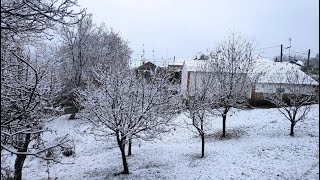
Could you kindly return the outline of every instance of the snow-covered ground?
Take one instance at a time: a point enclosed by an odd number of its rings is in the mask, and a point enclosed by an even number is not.
[[[295,137],[289,137],[289,131],[290,123],[275,109],[263,109],[241,110],[235,111],[232,116],[227,118],[227,138],[220,139],[222,124],[220,117],[214,117],[212,129],[206,139],[205,152],[205,158],[200,158],[201,139],[187,129],[185,124],[186,116],[182,113],[175,120],[179,125],[174,131],[163,135],[163,139],[150,142],[140,141],[133,141],[133,155],[128,159],[130,175],[116,174],[122,171],[122,162],[119,150],[113,140],[97,141],[88,134],[84,133],[86,125],[81,124],[82,120],[67,120],[69,115],[64,115],[52,121],[48,122],[47,126],[57,131],[51,136],[57,135],[61,136],[68,133],[74,141],[76,155],[69,157],[65,157],[61,160],[70,164],[56,164],[50,163],[49,168],[51,177],[64,180],[93,179],[173,179],[269,179],[319,179],[319,105],[313,105],[312,110],[305,122],[299,122],[295,128]],[[47,161],[28,157],[23,170],[23,177],[28,180],[47,179]]]

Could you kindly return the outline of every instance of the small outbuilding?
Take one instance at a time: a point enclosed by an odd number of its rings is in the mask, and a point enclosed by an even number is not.
[[[318,89],[319,83],[302,71],[298,65],[287,62],[276,62],[266,59],[259,58],[254,66],[254,70],[252,74],[247,77],[253,77],[257,74],[261,74],[255,86],[249,89],[248,90],[247,96],[249,100],[256,101],[262,100],[265,95],[281,91],[285,93],[290,91],[287,90],[290,88],[299,88],[303,87],[304,94],[313,93]],[[215,72],[208,72],[208,68],[204,68],[207,64],[209,60],[194,60],[190,61],[186,61],[183,63],[181,77],[181,92],[184,96],[189,94],[197,87],[201,86],[200,80],[201,82],[202,77]],[[295,72],[291,74],[293,74],[298,80],[294,82],[289,82],[288,77],[287,79],[288,72]],[[279,84],[281,84],[281,89],[279,89]],[[213,92],[215,87],[212,88]],[[218,84],[215,85],[218,86]]]
[[[300,93],[306,95],[315,92],[318,88],[319,83],[311,77],[301,70],[301,66],[292,63],[286,62],[274,62],[270,60],[266,59],[259,59],[255,66],[255,73],[260,73],[262,74],[255,86],[252,88],[251,97],[252,100],[261,100],[265,95],[273,93],[280,92],[284,93],[284,94],[292,92],[292,89],[297,88],[304,90]]]

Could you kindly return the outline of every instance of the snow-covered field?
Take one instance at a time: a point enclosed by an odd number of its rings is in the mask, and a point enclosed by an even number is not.
[[[130,175],[116,174],[122,171],[122,164],[120,152],[113,140],[97,141],[91,136],[83,132],[86,128],[81,119],[75,120],[67,120],[69,115],[64,115],[48,123],[48,127],[54,129],[59,136],[69,133],[75,144],[75,155],[71,157],[64,157],[62,161],[69,164],[49,164],[50,177],[64,180],[93,179],[179,179],[297,179],[319,179],[319,105],[314,105],[306,121],[297,123],[295,130],[295,137],[289,137],[289,131],[290,123],[275,109],[263,109],[239,110],[227,119],[227,139],[221,139],[220,134],[222,127],[221,117],[214,117],[212,129],[206,139],[205,158],[200,158],[201,139],[187,129],[185,124],[186,116],[182,113],[174,120],[180,125],[174,131],[163,135],[163,139],[150,142],[140,141],[133,141],[133,155],[128,159]],[[47,179],[47,161],[29,157],[26,161],[23,171],[23,177],[28,180]]]

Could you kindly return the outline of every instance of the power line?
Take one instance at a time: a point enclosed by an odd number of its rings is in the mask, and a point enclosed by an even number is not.
[[[269,49],[279,47],[282,45],[277,45],[275,46],[271,46],[257,49],[252,50],[254,51],[259,50]]]
[[[292,51],[299,54],[307,54],[305,55],[309,54],[305,51],[301,51],[299,52],[294,50],[290,50]]]
[[[318,53],[317,52],[313,52],[311,51],[310,53],[316,56]]]
[[[307,52],[299,52],[292,50],[293,53],[301,55],[305,55],[304,56],[308,54]]]
[[[304,55],[308,55],[308,52],[306,51],[299,51],[291,50],[295,53]],[[313,52],[311,50],[310,55],[311,53],[314,57],[315,56],[319,53]]]

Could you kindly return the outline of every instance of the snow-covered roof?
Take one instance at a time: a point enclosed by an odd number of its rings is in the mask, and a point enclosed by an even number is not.
[[[167,59],[144,59],[144,62],[150,62],[154,64],[159,67],[167,67],[169,65],[175,65],[182,66],[185,61],[190,61],[194,60],[194,57],[190,57],[186,58],[181,58],[171,59],[173,58]],[[138,67],[142,65],[142,61],[140,60],[135,60],[134,63],[131,63],[131,67],[133,68]]]
[[[262,76],[259,78],[258,83],[283,83],[288,84],[289,82],[287,77],[293,75],[291,76],[295,76],[296,80],[295,82],[291,82],[289,83],[300,84],[307,84],[318,85],[318,82],[316,81],[312,78],[302,71],[298,65],[287,62],[275,62],[268,59],[262,59],[262,58],[257,60],[256,65],[255,63],[254,73],[262,73]]]
[[[207,66],[205,65],[208,65],[208,60],[188,60],[190,61],[185,61],[184,64],[186,67],[188,71],[203,71],[207,68],[203,68]]]
[[[174,61],[168,62],[168,65],[181,65],[181,67],[184,63],[185,62],[194,61],[194,58],[190,58],[192,57],[188,58],[179,58],[172,60]]]
[[[170,62],[169,61],[168,66],[182,66],[183,64],[183,62]]]
[[[254,76],[259,73],[261,73],[262,74],[258,81],[258,83],[289,83],[286,77],[288,72],[292,72],[292,76],[293,75],[298,77],[296,82],[290,82],[290,83],[301,84],[307,84],[318,85],[318,82],[313,79],[313,78],[309,76],[300,69],[301,67],[295,64],[294,64],[287,62],[275,62],[271,60],[262,58],[258,58],[256,62],[253,71],[252,76]],[[205,68],[209,61],[207,60],[193,60],[191,61],[185,61],[184,63],[185,67],[186,65],[187,71],[203,71],[207,68]]]
[[[304,66],[304,63],[300,60],[299,60],[295,63],[301,66]]]
[[[192,57],[189,57],[185,58],[177,58],[173,61],[178,62],[182,62],[183,63],[185,61],[192,61],[196,58]]]

